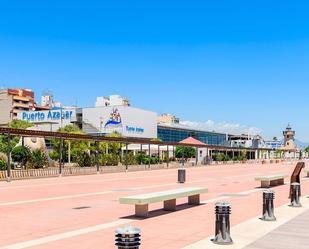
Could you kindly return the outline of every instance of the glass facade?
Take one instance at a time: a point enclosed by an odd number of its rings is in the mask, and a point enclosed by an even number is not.
[[[226,136],[225,134],[224,134],[202,131],[185,129],[181,128],[168,127],[162,126],[158,126],[157,135],[158,133],[158,138],[165,142],[179,142],[189,137],[192,137],[204,143],[211,145],[219,145],[223,146],[227,145]]]

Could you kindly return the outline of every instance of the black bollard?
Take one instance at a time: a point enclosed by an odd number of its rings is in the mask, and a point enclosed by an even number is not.
[[[126,227],[122,228],[118,228],[115,233],[116,233],[115,238],[115,244],[118,248],[119,249],[139,249],[140,243],[140,229],[132,227]]]
[[[276,221],[276,218],[274,214],[274,200],[275,194],[273,190],[265,190],[263,193],[263,215],[261,219],[261,220],[266,221]]]
[[[225,202],[216,203],[215,211],[216,213],[216,222],[215,233],[215,237],[212,241],[216,244],[223,245],[228,245],[233,243],[232,239],[230,235],[230,220],[231,206],[229,203]]]
[[[302,207],[301,203],[300,202],[300,193],[301,189],[299,188],[301,187],[300,183],[292,183],[291,185],[292,189],[291,198],[291,205],[289,206],[294,207]]]
[[[186,179],[186,170],[184,169],[178,169],[178,183],[185,183]]]

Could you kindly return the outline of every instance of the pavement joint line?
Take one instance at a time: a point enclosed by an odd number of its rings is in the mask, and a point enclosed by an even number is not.
[[[183,249],[243,249],[254,242],[288,222],[298,216],[305,212],[309,209],[309,199],[306,197],[301,197],[302,208],[295,208],[289,207],[287,203],[275,209],[275,215],[277,218],[277,222],[266,222],[259,219],[262,216],[258,216],[245,221],[232,227],[231,228],[231,236],[234,242],[234,244],[226,246],[219,245],[215,245],[211,240],[215,236],[213,235],[208,237],[204,239],[190,245],[183,247]]]
[[[18,249],[29,248],[29,247],[41,245],[60,240],[69,239],[67,238],[75,237],[89,233],[90,233],[120,225],[125,225],[135,221],[136,220],[125,219],[127,220],[120,220],[112,222],[85,228],[80,229],[63,233],[48,236],[37,239],[27,241],[14,244],[2,247],[0,247],[0,249]],[[201,202],[201,204],[205,203],[209,203],[217,201],[224,199],[228,199],[231,197],[220,197],[212,199],[211,199]],[[254,190],[250,190],[238,193],[236,194],[245,193],[251,193],[255,192],[262,191],[262,189],[252,189]]]
[[[0,249],[22,249],[40,245],[60,240],[62,240],[90,233],[106,229],[117,226],[125,225],[134,222],[135,220],[126,219],[124,220],[119,220],[112,222],[93,226],[80,229],[59,234],[56,234],[36,239],[22,242],[0,247]],[[224,199],[229,199],[229,197],[220,197],[218,198],[210,199],[201,203],[208,203],[213,202]],[[238,194],[259,192],[264,190],[262,189],[253,189],[237,193]],[[194,249],[202,249],[205,247],[192,247]],[[215,249],[220,249],[222,248],[216,247],[212,247]],[[238,247],[236,248],[229,248],[232,249],[242,249]],[[308,206],[309,206],[309,200],[307,197]],[[235,226],[236,227],[244,223],[242,223]],[[186,247],[185,249],[191,248],[191,247]],[[302,197],[302,199],[306,198],[306,197]],[[299,209],[293,209],[296,210],[301,210]],[[226,246],[223,248],[226,249]],[[255,220],[258,218],[254,218]]]
[[[55,197],[43,198],[34,199],[30,200],[16,201],[1,203],[0,202],[0,206],[8,206],[17,205],[34,203],[48,201],[61,200],[77,198],[84,197],[101,195],[113,193],[116,191],[109,190],[108,191],[89,193],[80,194],[70,195],[59,196]],[[178,184],[176,181],[175,183],[165,184],[148,186],[131,188],[137,191],[140,190],[149,189],[159,187],[171,186],[178,185]],[[203,182],[206,180],[202,179],[204,180],[199,180],[188,182],[189,183]]]
[[[231,198],[230,196],[222,196],[218,195],[220,196],[215,198],[204,200],[206,201],[202,201],[201,204],[207,204],[217,202],[228,199],[232,199]],[[250,190],[236,193],[231,193],[229,194],[242,195],[249,194],[253,193],[260,192],[264,191],[266,189],[254,189]],[[222,193],[222,195],[225,194],[227,193]]]
[[[47,201],[60,200],[77,198],[82,197],[94,196],[107,194],[109,193],[113,193],[113,191],[102,191],[104,192],[99,192],[83,194],[69,195],[53,197],[48,198],[44,198],[28,200],[11,202],[0,203],[0,206],[7,206],[16,205],[33,203]]]
[[[130,220],[126,219],[127,220],[119,220],[111,222],[88,227],[71,231],[52,235],[36,239],[13,244],[0,247],[0,249],[22,249],[41,245],[53,242],[83,235],[90,233],[95,232],[114,227],[119,226],[125,225],[133,221],[134,220]]]

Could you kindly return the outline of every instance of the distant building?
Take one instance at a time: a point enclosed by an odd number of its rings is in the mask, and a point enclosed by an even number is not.
[[[283,148],[287,150],[296,150],[297,148],[296,144],[295,143],[295,132],[291,127],[289,123],[285,131],[283,131],[284,141],[284,143]]]
[[[120,96],[121,95],[111,95],[107,97],[97,97],[95,105],[95,107],[99,107],[114,106],[130,106],[130,103],[128,99]]]
[[[54,97],[52,92],[50,91],[46,91],[48,92],[43,92],[41,98],[41,106],[47,108],[45,107],[49,107],[49,109],[55,108],[59,108],[61,107],[61,103],[56,101],[54,101]]]
[[[157,129],[158,138],[165,142],[179,142],[189,137],[191,137],[209,145],[213,145],[228,146],[226,136],[226,134],[221,133],[217,133],[200,129],[196,129],[196,128],[179,124],[171,123],[159,123],[158,122]]]
[[[278,140],[267,140],[269,141],[264,141],[265,147],[268,148],[276,150],[281,149],[283,145],[283,142]]]
[[[244,134],[240,135],[228,135],[228,137],[229,145],[232,147],[242,147],[247,148],[252,147],[256,147],[256,148],[261,146],[260,141],[261,138],[256,136],[252,136],[247,134]]]
[[[158,116],[158,123],[170,123],[179,124],[180,120],[176,116],[169,114],[160,114],[162,115]]]
[[[18,112],[19,113],[25,111],[29,111],[35,109],[35,104],[34,93],[32,90],[28,89],[22,89],[16,88],[18,89],[6,89],[0,90],[0,125],[8,125],[12,120],[17,119]]]
[[[41,98],[41,106],[47,106],[51,107],[53,103],[53,95],[52,93],[48,91],[49,92],[43,92]]]

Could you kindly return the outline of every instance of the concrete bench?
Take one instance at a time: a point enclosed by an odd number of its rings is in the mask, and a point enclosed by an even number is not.
[[[187,187],[189,188],[184,188],[165,191],[138,195],[126,197],[123,197],[119,199],[120,204],[128,204],[135,205],[135,216],[140,217],[147,217],[149,213],[148,208],[150,204],[160,202],[164,202],[164,210],[171,211],[176,211],[176,199],[186,197],[188,197],[188,205],[200,205],[200,194],[207,193],[209,189],[205,188],[193,187]]]
[[[269,188],[271,186],[283,185],[284,183],[284,179],[288,177],[288,175],[282,174],[274,174],[276,175],[271,175],[259,176],[254,179],[257,181],[261,181],[261,187],[264,188]]]

